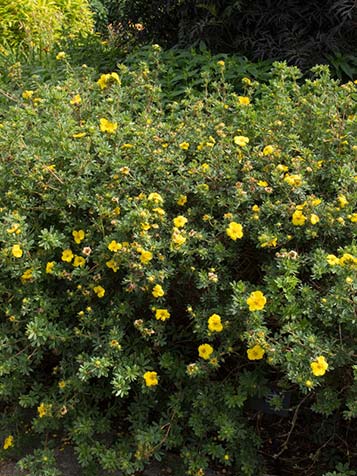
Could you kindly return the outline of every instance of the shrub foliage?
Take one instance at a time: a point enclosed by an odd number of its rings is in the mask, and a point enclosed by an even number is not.
[[[300,71],[277,63],[267,85],[244,77],[237,93],[225,81],[225,62],[219,60],[200,94],[188,91],[181,99],[163,105],[158,76],[163,67],[158,46],[152,48],[147,61],[100,76],[87,67],[74,74],[68,65],[68,78],[56,86],[44,84],[12,94],[0,117],[0,207],[1,381],[3,454],[11,454],[27,435],[37,435],[45,442],[44,449],[24,459],[21,465],[35,475],[52,464],[51,439],[58,433],[74,445],[81,465],[90,473],[100,465],[109,472],[119,470],[131,475],[153,458],[160,459],[167,451],[179,451],[190,475],[202,475],[211,464],[227,465],[244,476],[261,474],[271,461],[263,456],[272,434],[260,427],[253,409],[259,399],[269,400],[273,415],[269,427],[273,428],[280,410],[288,413],[282,437],[275,433],[275,453],[288,452],[299,411],[308,416],[312,435],[303,434],[315,450],[313,462],[308,457],[299,464],[320,474],[346,461],[346,444],[353,462],[356,432],[349,422],[356,417],[356,243],[356,85],[332,82],[325,67],[315,67],[313,79],[299,82]],[[292,394],[290,406],[284,403],[286,393]]]

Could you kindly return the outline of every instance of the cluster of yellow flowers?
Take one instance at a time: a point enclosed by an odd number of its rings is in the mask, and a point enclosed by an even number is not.
[[[119,85],[121,84],[120,79],[117,73],[115,72],[111,72],[113,73],[102,74],[98,80],[97,83],[101,90],[107,89],[109,87],[114,84],[118,84]]]
[[[344,253],[340,258],[332,254],[328,254],[326,257],[326,260],[330,266],[337,266],[337,265],[341,266],[345,266],[345,265],[349,266],[354,269],[357,269],[357,257],[354,256],[348,253]]]
[[[160,284],[156,284],[153,289],[152,292],[153,297],[158,298],[162,297],[166,294],[165,293],[161,285]]]
[[[305,214],[304,216],[303,210],[304,204],[302,205],[298,205],[292,216],[292,224],[296,226],[303,226],[308,218]],[[319,216],[313,213],[311,214],[310,215],[310,223],[313,225],[317,224],[320,220]]]
[[[6,450],[14,445],[14,437],[12,435],[8,435],[5,439],[3,445],[3,449]]]
[[[100,118],[100,131],[109,134],[115,134],[116,131],[118,127],[118,125],[116,122],[112,122],[105,118]]]

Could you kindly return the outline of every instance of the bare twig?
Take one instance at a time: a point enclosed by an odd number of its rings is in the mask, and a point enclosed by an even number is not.
[[[0,88],[0,94],[1,94],[12,101],[16,102],[17,103],[19,102],[18,99],[12,96]]]
[[[287,449],[290,438],[295,427],[299,410],[301,406],[304,402],[310,395],[308,393],[300,402],[297,406],[294,413],[291,426],[286,439],[282,445],[281,449],[278,453],[273,455],[273,458],[276,459]]]
[[[63,180],[56,174],[50,166],[46,166],[45,164],[44,168],[49,172],[62,184],[64,184]]]

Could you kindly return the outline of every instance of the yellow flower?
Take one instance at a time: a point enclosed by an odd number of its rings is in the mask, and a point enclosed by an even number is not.
[[[51,274],[53,271],[54,265],[55,267],[55,262],[53,261],[49,262],[47,262],[46,267],[46,273]]]
[[[61,256],[62,261],[69,262],[71,262],[74,256],[71,250],[69,249],[65,249],[62,253],[62,258]]]
[[[268,145],[266,146],[265,146],[263,150],[263,154],[264,156],[271,155],[274,151],[274,147],[272,145]]]
[[[258,344],[253,347],[248,349],[247,351],[247,355],[249,360],[258,360],[262,359],[265,353],[265,350]]]
[[[303,226],[306,220],[306,216],[304,216],[301,210],[297,210],[293,213],[292,217],[292,221],[293,225],[298,226]]]
[[[74,95],[70,101],[70,104],[73,105],[77,105],[81,104],[82,100],[81,101],[81,96],[78,94]]]
[[[104,89],[107,87],[107,83],[108,83],[107,79],[109,75],[107,74],[102,74],[100,78],[97,81],[98,86],[103,90]]]
[[[84,267],[84,266],[86,262],[84,258],[76,255],[74,258],[73,265],[75,267]]]
[[[276,167],[276,169],[280,172],[284,172],[288,171],[288,166],[287,166],[283,164],[278,164]]]
[[[181,228],[185,226],[187,222],[188,221],[186,217],[180,215],[180,216],[177,217],[173,219],[174,226],[177,228]]]
[[[209,344],[201,344],[198,348],[198,352],[200,357],[206,360],[208,360],[213,352],[214,351],[213,347]]]
[[[31,99],[32,95],[33,97],[34,91],[30,90],[25,90],[24,92],[23,90],[22,96],[23,98],[27,100],[27,99]]]
[[[109,268],[113,270],[113,272],[117,272],[119,268],[119,266],[114,260],[110,260],[106,262],[106,266]]]
[[[3,444],[3,449],[6,450],[12,446],[13,446],[14,442],[14,439],[12,435],[10,435],[6,437]]]
[[[250,294],[246,301],[249,307],[249,311],[254,311],[261,310],[264,308],[267,301],[266,297],[264,295],[261,291],[255,291]]]
[[[98,85],[102,90],[107,88],[113,84],[116,83],[120,85],[120,79],[117,73],[113,72],[114,73],[102,74],[97,82]]]
[[[62,51],[60,52],[56,55],[56,60],[61,60],[65,59],[66,55],[66,53]]]
[[[151,192],[148,197],[148,201],[152,201],[156,204],[161,204],[163,203],[163,199],[161,195],[160,194],[156,192]]]
[[[326,361],[324,356],[318,356],[315,361],[313,361],[310,365],[312,372],[315,376],[323,376],[328,368],[328,364]]]
[[[286,174],[284,178],[284,182],[288,183],[289,185],[293,187],[297,187],[301,186],[302,182],[302,178],[300,175],[296,174]]]
[[[17,234],[21,233],[20,224],[16,223],[11,226],[11,227],[6,230],[9,234],[15,233]]]
[[[118,251],[122,249],[122,245],[114,240],[113,239],[109,245],[108,244],[108,249],[111,251],[116,253]]]
[[[328,254],[330,255],[327,255],[326,259],[329,265],[332,266],[339,265],[340,263],[340,259],[334,255],[332,254]]]
[[[178,228],[174,228],[173,230],[172,237],[172,242],[178,247],[179,247],[185,244],[186,241],[186,237],[182,234],[180,232]]]
[[[145,222],[143,223],[141,223],[141,229],[145,231],[148,231],[151,227],[151,225],[149,223]]]
[[[141,255],[140,260],[143,264],[147,264],[148,262],[152,260],[153,256],[153,255],[150,251],[142,250],[140,251]]]
[[[157,372],[153,371],[147,371],[143,376],[146,386],[151,387],[149,386],[154,386],[158,385],[158,376]]]
[[[311,214],[310,219],[311,224],[313,225],[317,224],[320,220],[318,216],[318,215],[315,214]]]
[[[59,381],[58,386],[60,389],[64,389],[66,385],[66,382],[64,380],[60,380],[62,381]]]
[[[12,246],[12,255],[16,258],[21,258],[23,254],[23,251],[20,245],[17,244]]]
[[[217,60],[217,65],[221,67],[224,67],[225,66],[225,62],[223,60],[219,60],[218,62]]]
[[[123,167],[122,167],[119,169],[122,175],[126,176],[129,175],[130,171],[130,168],[126,166],[125,166]]]
[[[249,138],[244,136],[235,136],[233,139],[235,144],[241,147],[242,147],[246,146],[249,142]]]
[[[346,195],[340,194],[342,195],[339,195],[337,199],[338,199],[339,203],[341,208],[343,208],[349,203],[345,196]]]
[[[104,118],[101,118],[100,121],[100,130],[101,132],[105,132],[109,134],[113,134],[116,132],[118,125],[116,122],[111,122],[108,120]]]
[[[164,296],[164,291],[161,285],[157,284],[158,285],[155,285],[152,291],[152,295],[156,298]]]
[[[252,84],[250,83],[252,83],[250,79],[246,77],[245,77],[243,78],[242,79],[242,83],[248,86]]]
[[[261,180],[257,182],[257,185],[262,187],[266,187],[268,186],[268,182],[267,181],[263,181]]]
[[[346,263],[349,264],[353,265],[354,263],[356,266],[357,262],[357,258],[356,258],[352,255],[348,253],[344,253],[342,257],[340,258],[339,263],[342,266],[344,266]]]
[[[98,298],[103,298],[105,294],[105,290],[102,286],[98,285],[93,288],[93,291],[97,294]]]
[[[83,240],[85,236],[85,234],[84,230],[80,230],[78,231],[74,230],[73,232],[72,230],[72,234],[74,238],[74,241],[78,244],[80,244]]]
[[[218,314],[214,314],[210,316],[208,320],[208,329],[213,332],[220,332],[223,330],[223,326],[221,322],[221,318]]]
[[[188,142],[183,142],[179,144],[179,147],[183,150],[188,150],[188,149],[190,145]]]
[[[249,97],[243,96],[239,96],[238,99],[240,105],[248,105],[250,104],[250,100]]]
[[[109,344],[110,346],[111,347],[115,349],[121,349],[121,345],[119,344],[118,340],[114,339],[112,339]]]
[[[160,217],[163,217],[165,214],[165,210],[159,207],[155,207],[157,208],[153,208],[153,212],[157,213]]]
[[[33,271],[32,269],[28,269],[22,274],[21,279],[26,280],[28,280],[32,278],[33,276]]]
[[[308,388],[312,388],[313,386],[313,381],[312,381],[308,379],[308,380],[305,381],[305,386]]]
[[[187,196],[185,195],[180,195],[178,199],[177,200],[177,205],[182,206],[184,206],[186,204],[187,200]]]
[[[86,136],[88,134],[85,132],[78,132],[80,133],[76,133],[71,136],[74,138],[81,138]]]
[[[233,240],[241,239],[243,236],[243,229],[242,225],[232,221],[226,229],[226,234]]]
[[[116,207],[113,209],[113,213],[116,215],[120,215],[121,211],[120,207],[118,207],[120,206]]]
[[[155,314],[156,319],[159,320],[165,321],[165,320],[169,319],[171,315],[167,309],[156,309]]]
[[[347,218],[351,219],[349,220],[354,223],[357,222],[357,213],[354,213]]]
[[[40,418],[44,417],[48,412],[48,411],[50,408],[50,406],[48,406],[42,402],[37,408],[38,414]]]
[[[272,237],[265,234],[264,234],[260,236],[259,237],[259,241],[261,242],[261,246],[262,248],[269,247],[276,247],[277,245],[277,237],[274,236]]]

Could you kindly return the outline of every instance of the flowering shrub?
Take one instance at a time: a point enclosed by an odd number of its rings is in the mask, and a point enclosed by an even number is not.
[[[261,450],[271,436],[259,431],[250,403],[278,388],[273,407],[281,409],[283,391],[292,392],[292,409],[304,409],[316,426],[337,416],[336,438],[317,452],[315,474],[334,469],[336,457],[345,464],[346,447],[338,444],[348,421],[357,416],[355,355],[357,350],[355,303],[357,255],[355,240],[356,222],[356,85],[332,82],[325,67],[315,67],[314,78],[299,83],[299,70],[276,63],[268,85],[244,78],[239,96],[224,80],[224,62],[217,63],[218,79],[208,83],[206,91],[163,106],[157,72],[142,63],[131,69],[121,65],[116,73],[102,76],[86,67],[56,86],[44,85],[17,92],[0,116],[0,196],[1,384],[3,456],[22,444],[23,428],[47,442],[44,450],[24,459],[21,466],[39,475],[38,464],[50,464],[48,441],[59,433],[74,445],[81,466],[133,474],[153,458],[159,459],[168,451],[180,452],[189,475],[202,475],[212,463],[235,468],[235,474],[259,475],[270,463]],[[285,425],[293,431],[297,415],[293,412]],[[347,443],[355,441],[355,431],[350,427]],[[285,436],[277,441],[284,451]],[[160,62],[160,51],[155,46],[154,53]],[[328,457],[331,446],[335,460]]]

